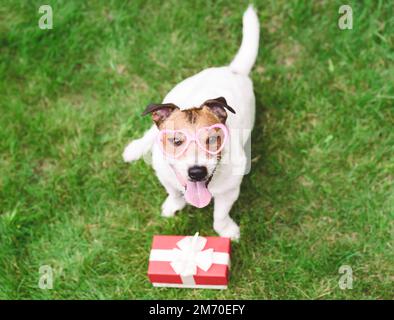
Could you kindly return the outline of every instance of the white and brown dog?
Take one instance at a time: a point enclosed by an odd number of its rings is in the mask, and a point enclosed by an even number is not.
[[[243,15],[243,37],[241,46],[236,56],[229,66],[206,69],[176,85],[165,97],[162,104],[150,104],[142,114],[151,114],[155,124],[140,139],[132,141],[125,149],[123,155],[124,162],[133,162],[152,150],[152,164],[160,181],[169,195],[162,205],[162,216],[171,217],[187,203],[200,208],[208,205],[214,196],[214,228],[219,235],[236,240],[240,237],[239,226],[230,218],[229,213],[233,204],[239,196],[241,182],[249,163],[249,153],[245,150],[254,123],[255,111],[255,100],[252,81],[248,76],[256,60],[259,42],[259,24],[257,15],[251,5]]]

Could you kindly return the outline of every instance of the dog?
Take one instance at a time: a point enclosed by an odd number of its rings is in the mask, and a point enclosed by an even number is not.
[[[178,84],[167,94],[162,103],[149,105],[141,115],[151,115],[154,124],[142,137],[129,143],[122,154],[125,162],[135,161],[151,151],[152,155],[152,165],[160,181],[166,190],[168,195],[162,206],[161,216],[171,217],[188,203],[199,208],[206,206],[214,199],[213,228],[220,236],[238,240],[240,236],[240,228],[229,215],[231,209],[240,194],[240,186],[250,160],[245,148],[249,140],[255,117],[255,99],[252,82],[249,75],[257,57],[259,44],[259,23],[257,15],[253,7],[249,6],[243,15],[243,34],[241,46],[229,66],[208,68],[186,79]]]

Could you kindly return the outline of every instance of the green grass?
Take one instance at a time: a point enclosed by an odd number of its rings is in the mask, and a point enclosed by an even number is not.
[[[40,1],[7,1],[2,2],[0,32],[0,299],[42,299],[87,298],[130,299],[136,298],[205,299],[239,298],[260,299],[358,299],[393,298],[394,262],[393,250],[394,94],[394,29],[393,6],[389,1],[348,1],[353,7],[354,19],[353,30],[340,30],[337,25],[341,1],[255,1],[261,21],[260,53],[252,75],[257,99],[257,117],[252,139],[252,171],[244,178],[241,194],[232,211],[232,216],[241,226],[241,241],[233,245],[232,271],[229,289],[224,291],[164,289],[151,288],[146,275],[150,243],[154,234],[215,234],[212,228],[212,206],[201,210],[188,207],[169,221],[160,217],[160,207],[166,194],[151,168],[141,161],[130,166],[122,162],[121,155],[127,142],[140,136],[150,125],[150,119],[139,116],[148,103],[160,100],[177,82],[207,67],[228,64],[236,52],[241,40],[241,18],[248,1],[141,1],[100,1],[84,4],[80,1],[47,1],[54,9],[54,30],[39,30],[38,25]],[[40,265],[52,265],[55,275],[54,290],[42,290],[37,287]],[[341,290],[338,285],[340,265],[352,266],[354,278],[352,290]]]

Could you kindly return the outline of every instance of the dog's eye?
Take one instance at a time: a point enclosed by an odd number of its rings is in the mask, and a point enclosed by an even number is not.
[[[216,136],[211,136],[207,138],[206,143],[206,144],[211,145],[216,144],[218,141],[218,137]]]
[[[175,146],[179,146],[183,144],[184,141],[176,137],[172,138],[168,138],[168,141]]]

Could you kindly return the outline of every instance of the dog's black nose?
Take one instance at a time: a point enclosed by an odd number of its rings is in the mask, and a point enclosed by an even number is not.
[[[193,166],[188,169],[188,174],[191,180],[196,181],[201,181],[205,179],[207,175],[207,168],[204,166]]]

